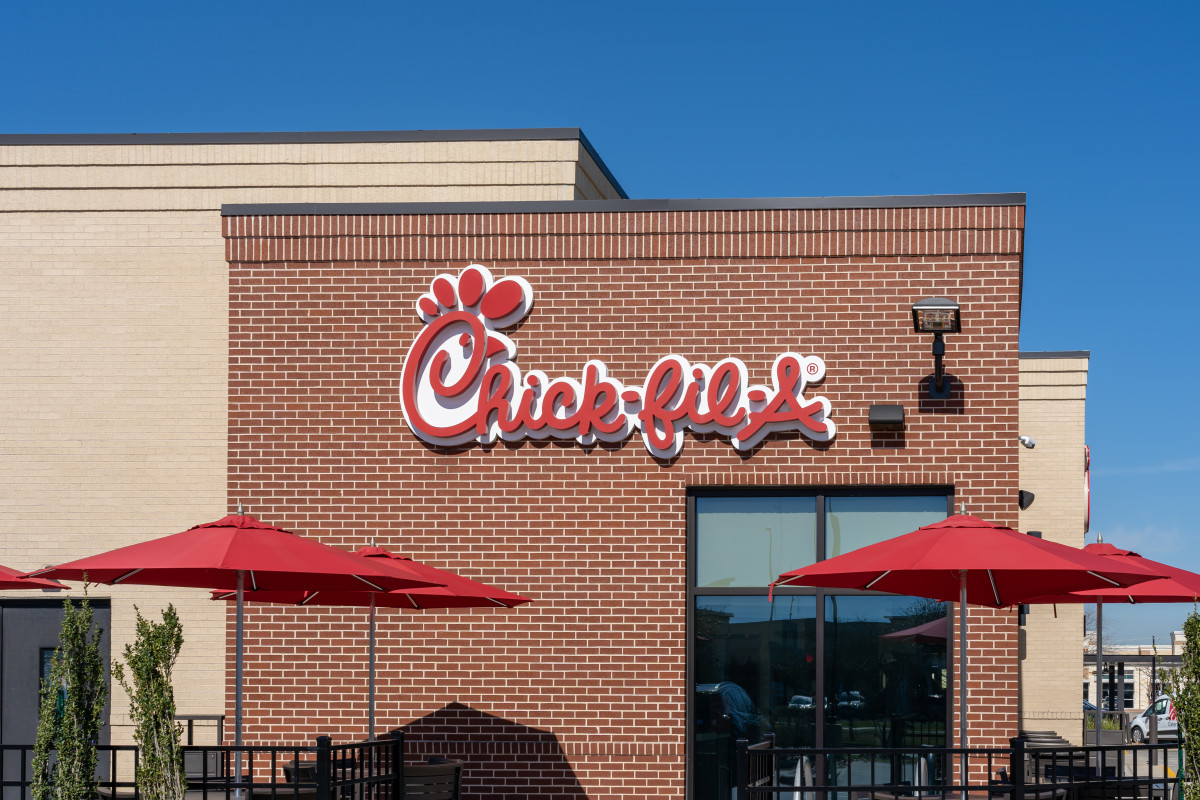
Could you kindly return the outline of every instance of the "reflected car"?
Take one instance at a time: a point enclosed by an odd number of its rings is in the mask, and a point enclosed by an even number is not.
[[[745,738],[753,742],[761,741],[764,734],[771,731],[770,725],[761,715],[749,694],[736,683],[725,681],[720,683],[697,684],[696,691],[695,719],[698,730],[702,732],[731,733],[734,738]]]
[[[858,711],[863,709],[866,705],[866,701],[861,692],[855,691],[842,691],[837,696],[837,708],[843,712]]]
[[[788,707],[794,709],[811,709],[815,707],[814,704],[813,697],[804,695],[794,695],[788,703]]]

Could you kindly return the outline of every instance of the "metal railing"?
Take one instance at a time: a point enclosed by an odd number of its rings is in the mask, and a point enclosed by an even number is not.
[[[189,800],[381,800],[403,799],[403,732],[396,730],[388,737],[373,741],[334,745],[328,736],[317,737],[314,746],[182,746]],[[99,745],[98,750],[98,790],[101,799],[142,800],[135,778],[140,759],[137,747],[130,745]],[[33,745],[0,745],[0,796],[5,800],[31,800]]]
[[[174,718],[176,722],[185,724],[185,745],[195,745],[195,736],[197,728],[203,729],[207,728],[213,732],[214,743],[220,743],[224,737],[224,715],[176,715]],[[197,723],[201,723],[198,727]]]
[[[1024,739],[1012,739],[1008,748],[905,747],[901,748],[778,748],[771,737],[753,746],[743,739],[737,743],[737,800],[868,800],[991,798],[999,800],[1170,800],[1176,795],[1178,756],[1175,746],[1123,745],[1092,747],[1028,747]]]

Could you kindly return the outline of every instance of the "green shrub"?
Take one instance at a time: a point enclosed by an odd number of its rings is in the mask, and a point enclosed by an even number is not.
[[[35,800],[89,800],[97,796],[96,763],[102,712],[108,696],[100,645],[101,629],[93,630],[93,613],[87,599],[85,586],[85,597],[78,608],[68,599],[64,601],[64,614],[59,646],[52,657],[50,674],[41,687],[38,725],[32,762],[32,795]],[[57,757],[51,765],[51,752]]]
[[[1120,716],[1111,714],[1104,714],[1101,720],[1101,730],[1116,731],[1123,730],[1122,720]],[[1095,712],[1085,712],[1085,729],[1090,732],[1095,730]]]
[[[183,800],[186,787],[180,745],[182,729],[175,719],[176,710],[171,679],[173,667],[183,643],[182,627],[173,605],[169,605],[162,615],[162,623],[149,622],[137,610],[136,641],[125,646],[125,665],[113,661],[113,673],[130,697],[132,718],[135,725],[135,740],[139,748],[140,758],[135,778],[142,797],[146,800]],[[126,679],[125,666],[130,672],[130,680]]]
[[[1179,771],[1182,791],[1180,800],[1200,800],[1200,615],[1194,609],[1188,616],[1184,624],[1185,642],[1179,669],[1163,669],[1163,683],[1165,692],[1171,697],[1175,709],[1179,731],[1179,739],[1184,755]]]

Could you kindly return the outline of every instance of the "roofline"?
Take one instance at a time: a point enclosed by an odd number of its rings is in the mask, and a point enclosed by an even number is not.
[[[1090,359],[1090,351],[1086,350],[1075,350],[1073,351],[1019,351],[1018,356],[1021,359],[1050,359],[1077,358]]]
[[[741,210],[846,209],[966,207],[975,206],[1025,206],[1025,192],[1012,193],[891,196],[788,198],[679,199],[463,202],[226,204],[221,207],[222,216],[315,215],[330,216],[341,215],[495,214],[516,213],[567,213]]]
[[[282,144],[307,143],[379,143],[555,140],[578,140],[622,198],[629,197],[579,127],[565,128],[466,129],[460,130],[265,132],[137,133],[0,134],[0,146],[57,146],[124,145]]]
[[[0,145],[86,145],[109,144],[165,144],[170,145],[292,143],[359,143],[546,140],[580,139],[582,135],[580,128],[516,128],[502,129],[375,131],[247,132],[135,133],[62,133],[40,134],[0,134]]]

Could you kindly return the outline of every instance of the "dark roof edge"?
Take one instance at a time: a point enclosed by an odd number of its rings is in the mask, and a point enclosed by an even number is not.
[[[627,200],[628,196],[626,192],[601,158],[581,129],[577,128],[578,138],[581,143],[608,181],[617,192],[620,198]]]
[[[657,211],[839,209],[965,207],[972,206],[1025,206],[1026,193],[997,193],[987,194],[790,198],[682,199],[466,202],[223,204],[221,210],[222,216],[312,215],[448,214],[640,212]]]
[[[131,133],[0,134],[0,145],[28,145],[185,144],[347,143],[432,142],[543,140],[585,139],[580,128],[521,128],[517,129],[478,129],[456,130],[272,132]]]
[[[1090,351],[1086,350],[1077,350],[1073,351],[1019,351],[1018,356],[1021,359],[1045,359],[1068,358],[1085,358],[1090,359]]]

